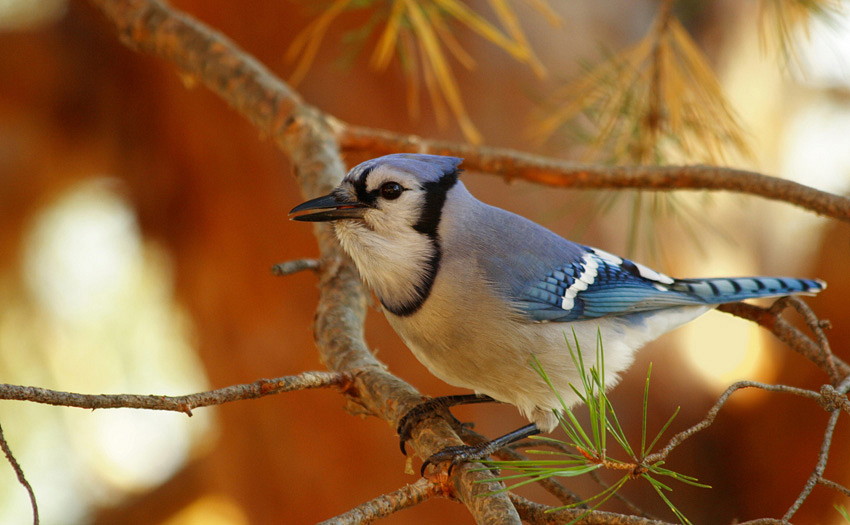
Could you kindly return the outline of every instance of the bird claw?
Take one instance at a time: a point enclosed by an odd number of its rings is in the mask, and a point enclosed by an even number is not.
[[[449,466],[447,471],[447,475],[451,476],[453,470],[457,465],[468,462],[482,459],[491,453],[489,441],[478,445],[464,445],[447,447],[435,453],[424,461],[420,469],[420,475],[424,476],[426,469],[429,465],[437,465],[445,462],[449,462]]]
[[[519,440],[539,433],[540,431],[536,424],[532,423],[495,439],[472,445],[453,446],[443,449],[429,457],[422,465],[420,472],[423,476],[428,465],[435,465],[442,462],[451,461],[447,474],[450,475],[454,467],[461,463],[480,460],[506,446]]]

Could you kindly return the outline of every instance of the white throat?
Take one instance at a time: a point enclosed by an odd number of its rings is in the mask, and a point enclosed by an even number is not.
[[[341,220],[334,224],[336,234],[343,248],[353,260],[366,284],[372,289],[385,307],[393,313],[397,313],[420,303],[424,299],[425,289],[434,260],[439,257],[439,249],[431,238],[410,228],[380,228],[370,229],[364,222],[352,220]]]

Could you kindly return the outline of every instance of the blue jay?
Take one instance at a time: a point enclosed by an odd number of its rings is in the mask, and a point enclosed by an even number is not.
[[[557,424],[556,414],[562,407],[556,395],[529,364],[533,353],[568,405],[580,401],[569,385],[580,381],[566,341],[576,341],[587,367],[594,364],[598,336],[604,349],[606,387],[614,386],[641,346],[720,304],[751,298],[817,293],[825,288],[824,281],[769,277],[676,279],[605,251],[571,242],[532,221],[477,200],[459,179],[461,158],[420,154],[393,154],[364,162],[353,168],[333,192],[295,207],[289,214],[298,221],[331,221],[343,249],[353,260],[362,278],[379,299],[388,321],[420,362],[445,383],[474,390],[478,396],[451,396],[444,405],[496,400],[514,405],[532,424],[479,447],[456,447],[433,456],[423,466],[450,458],[454,462],[479,458],[511,442],[535,433],[551,431]],[[406,435],[410,429],[401,429],[402,449]]]

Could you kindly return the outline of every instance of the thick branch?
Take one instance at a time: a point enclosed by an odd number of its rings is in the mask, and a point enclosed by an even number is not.
[[[402,135],[382,130],[337,124],[335,128],[344,151],[365,152],[372,156],[395,152],[412,152],[451,155],[465,158],[463,166],[467,170],[500,176],[507,180],[519,179],[550,186],[578,189],[638,189],[662,191],[683,190],[722,190],[759,196],[765,198],[790,203],[818,214],[850,222],[850,199],[818,190],[795,182],[745,170],[705,165],[677,166],[620,166],[588,165],[531,154],[505,148],[485,147],[425,139],[414,135]]]
[[[335,137],[329,126],[329,117],[306,104],[290,87],[275,77],[262,65],[221,34],[156,0],[90,0],[116,25],[124,42],[131,48],[150,53],[173,63],[182,75],[198,80],[219,95],[276,142],[290,156],[304,196],[311,197],[327,192],[340,181],[345,171]],[[411,386],[385,371],[385,367],[368,351],[363,338],[365,296],[356,271],[327,228],[320,225],[315,230],[322,257],[321,295],[315,323],[316,341],[321,356],[328,368],[335,371],[360,370],[347,392],[360,410],[380,417],[394,425],[405,411],[422,398]],[[506,496],[479,497],[500,487],[486,481],[486,475],[463,466],[454,470],[453,479],[458,498],[465,503],[477,522],[519,524],[519,518]],[[446,422],[435,420],[431,425],[421,425],[410,443],[419,456],[426,457],[444,447],[462,443]]]
[[[464,157],[466,169],[502,176],[508,180],[516,178],[553,186],[588,189],[629,188],[656,190],[680,190],[684,189],[725,190],[756,195],[797,205],[819,214],[850,222],[850,199],[820,191],[794,182],[749,171],[709,166],[686,166],[656,167],[652,166],[618,167],[583,165],[505,149],[427,140],[413,135],[399,135],[386,131],[346,125],[334,120],[334,130],[344,150],[366,151],[372,156],[388,153],[410,151],[446,154]],[[184,75],[198,80],[222,97],[263,132],[280,142],[296,109],[304,106],[301,97],[254,59],[233,45],[222,35],[182,14],[151,0],[90,0],[102,9],[118,28],[122,41],[133,49],[150,53],[172,62]]]
[[[251,122],[262,132],[276,138],[281,136],[292,113],[303,101],[297,92],[270,72],[259,62],[236,46],[224,35],[159,1],[153,0],[89,0],[98,7],[116,27],[123,43],[132,49],[159,57],[172,64],[184,78],[198,81],[217,94]]]
[[[702,166],[657,168],[653,167],[610,168],[580,165],[503,149],[481,148],[425,140],[347,126],[304,104],[299,95],[222,35],[155,0],[92,0],[117,27],[122,39],[129,47],[152,54],[173,63],[182,75],[199,81],[221,96],[291,156],[302,191],[307,198],[328,192],[344,175],[338,140],[350,151],[368,151],[370,156],[397,151],[426,151],[466,157],[465,168],[549,185],[579,188],[637,188],[659,190],[688,189],[729,190],[792,203],[821,214],[850,222],[850,200],[787,181],[747,171]],[[393,425],[421,396],[409,385],[388,373],[369,351],[362,336],[366,297],[352,263],[344,255],[327,227],[320,226],[315,229],[322,256],[321,275],[321,296],[315,324],[317,346],[325,363],[331,371],[357,371],[346,391],[357,410],[379,416]],[[485,475],[464,465],[454,470],[453,487],[479,523],[519,523],[519,518],[506,495],[477,497],[499,488],[493,483],[474,483],[485,480]],[[445,422],[436,420],[419,426],[410,445],[422,457],[460,441]],[[606,523],[650,523],[642,518],[624,518]]]

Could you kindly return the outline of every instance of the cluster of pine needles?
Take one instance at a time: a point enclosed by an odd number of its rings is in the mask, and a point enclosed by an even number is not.
[[[529,125],[529,137],[541,146],[545,143],[591,162],[633,165],[701,163],[718,164],[753,158],[745,129],[728,101],[711,63],[676,14],[676,0],[661,0],[653,23],[640,41],[621,50],[603,53],[597,63],[586,67],[583,73],[541,98],[540,111]],[[330,26],[342,15],[357,12],[365,22],[344,37],[345,58],[348,64],[370,44],[369,67],[384,72],[395,60],[407,80],[407,103],[412,118],[420,115],[421,88],[426,90],[437,121],[443,126],[454,120],[468,142],[478,144],[484,139],[467,110],[464,95],[455,73],[455,65],[474,70],[476,62],[457,37],[467,30],[507,53],[513,59],[529,67],[538,78],[547,78],[547,69],[532,49],[514,5],[516,0],[488,0],[489,12],[480,12],[461,0],[331,0],[308,4],[316,14],[290,44],[286,57],[297,64],[289,80],[296,85],[308,74]],[[655,223],[670,219],[690,240],[719,233],[703,224],[703,202],[680,194],[637,192],[590,192],[589,208],[599,210],[614,209],[625,202],[630,228],[625,255],[661,263],[665,255],[651,232]],[[787,64],[796,61],[795,44],[815,17],[829,18],[841,9],[841,0],[759,0],[757,28],[764,52],[777,51]],[[556,30],[567,25],[548,0],[524,0]]]
[[[719,82],[705,55],[674,13],[675,0],[661,0],[655,20],[641,41],[621,51],[604,54],[600,61],[547,98],[537,123],[533,125],[532,135],[539,140],[546,140],[565,127],[581,127],[572,137],[588,142],[594,160],[648,164],[676,161],[721,161],[735,155],[747,156],[750,150],[740,123],[725,98]],[[345,36],[346,49],[360,51],[370,42],[374,43],[368,65],[381,72],[396,58],[409,82],[408,102],[412,115],[419,115],[419,88],[424,84],[438,119],[445,122],[451,113],[467,140],[478,144],[483,138],[467,112],[451,60],[470,70],[476,62],[457,37],[459,27],[476,34],[531,69],[539,79],[547,77],[547,71],[530,44],[511,0],[488,0],[491,13],[480,13],[461,0],[331,0],[318,4],[309,2],[316,15],[290,44],[286,58],[297,63],[289,81],[296,85],[308,74],[328,30],[341,15],[357,11],[369,14],[365,23]],[[778,49],[783,57],[793,59],[798,32],[806,33],[813,17],[829,17],[841,9],[841,0],[760,0],[758,29],[764,50]],[[523,0],[557,29],[566,24],[547,0]]]
[[[508,483],[500,492],[507,491],[553,477],[573,478],[601,470],[623,474],[616,481],[589,498],[547,510],[550,512],[582,507],[587,509],[567,525],[579,522],[614,496],[630,481],[641,480],[648,483],[680,522],[688,525],[692,523],[674,503],[669,495],[674,489],[667,483],[671,480],[710,490],[710,485],[699,483],[697,478],[664,467],[664,455],[652,452],[679,413],[679,406],[651,438],[648,432],[648,404],[652,365],[647,370],[641,406],[641,427],[639,448],[631,443],[623,429],[612,403],[606,394],[605,361],[601,335],[598,334],[594,365],[587,367],[577,339],[573,333],[573,344],[565,337],[566,345],[580,379],[580,385],[568,385],[581,402],[576,406],[587,412],[587,422],[583,423],[555,386],[536,356],[532,356],[530,365],[541,377],[559,400],[562,410],[554,412],[566,436],[565,440],[544,436],[530,436],[530,440],[540,443],[545,449],[523,449],[526,455],[541,458],[524,460],[484,460],[482,469],[515,472],[484,481],[497,481]],[[845,522],[850,523],[850,513],[844,505],[833,505]],[[618,448],[626,459],[619,459],[610,454],[609,448]]]
[[[395,56],[408,80],[408,106],[414,116],[419,114],[419,87],[423,82],[427,89],[438,122],[446,123],[450,112],[467,140],[474,144],[482,142],[482,137],[468,114],[450,59],[454,59],[469,70],[475,68],[475,60],[463,47],[455,35],[455,25],[460,25],[482,37],[507,53],[514,59],[529,66],[539,78],[545,76],[547,72],[531,47],[516,15],[508,0],[488,0],[499,25],[495,25],[460,0],[335,0],[304,28],[289,47],[287,58],[299,61],[289,81],[294,84],[301,81],[311,66],[329,25],[344,12],[354,10],[370,10],[372,15],[364,26],[351,35],[351,43],[360,48],[373,34],[377,34],[377,42],[371,54],[369,66],[378,71],[385,70]],[[554,25],[560,25],[560,18],[544,0],[526,0]]]
[[[567,337],[566,343],[582,384],[570,386],[581,402],[580,406],[587,411],[588,422],[583,424],[558,391],[536,357],[532,358],[531,365],[558,398],[563,412],[556,412],[560,427],[566,433],[566,441],[544,436],[532,436],[531,439],[552,448],[524,450],[527,455],[541,457],[542,459],[500,461],[485,461],[487,468],[496,468],[517,473],[498,476],[497,481],[513,483],[503,490],[508,490],[553,477],[577,477],[600,469],[623,473],[620,478],[598,494],[579,502],[551,509],[552,512],[586,505],[588,510],[573,521],[578,521],[613,497],[624,485],[633,480],[642,480],[648,483],[682,523],[690,523],[686,516],[676,507],[668,495],[673,488],[661,479],[669,479],[703,488],[710,488],[693,477],[665,468],[662,460],[650,461],[646,460],[679,412],[678,407],[655,435],[650,440],[647,428],[648,402],[651,371],[651,364],[647,372],[642,403],[642,425],[639,448],[632,444],[625,434],[611,402],[605,392],[604,352],[601,339],[597,343],[595,365],[587,367],[577,341],[572,345]],[[613,441],[628,459],[618,459],[609,454],[609,447]]]

